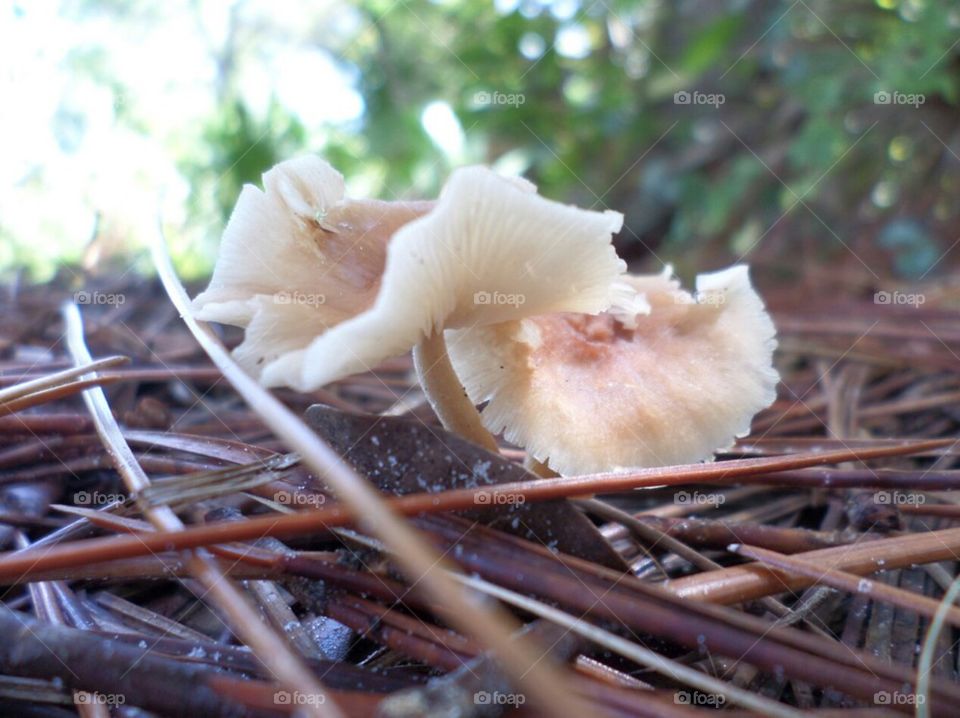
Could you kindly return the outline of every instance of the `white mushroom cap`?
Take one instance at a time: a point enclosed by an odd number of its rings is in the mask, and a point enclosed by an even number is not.
[[[543,313],[562,311],[598,312],[607,308],[617,295],[614,283],[626,268],[613,249],[610,236],[622,226],[622,215],[613,211],[594,212],[546,200],[528,182],[505,179],[485,167],[466,167],[453,172],[433,210],[400,228],[389,242],[384,275],[375,302],[366,310],[320,334],[304,349],[285,353],[264,369],[260,380],[267,385],[288,385],[306,391],[350,374],[368,370],[385,359],[406,352],[426,336],[445,327],[466,327],[496,323]]]
[[[386,243],[397,228],[431,208],[432,202],[385,202],[344,198],[344,178],[323,159],[306,155],[279,164],[263,175],[264,191],[250,185],[244,187],[225,230],[212,280],[208,288],[193,301],[199,319],[247,327],[245,338],[234,354],[244,367],[255,374],[266,364],[284,353],[301,349],[326,329],[368,308],[376,297],[386,258]]]
[[[453,364],[473,403],[489,402],[481,414],[483,423],[492,433],[502,433],[563,476],[690,463],[710,458],[715,450],[729,447],[735,438],[748,433],[753,415],[773,402],[779,377],[771,362],[776,343],[774,326],[749,279],[747,266],[741,265],[697,277],[697,296],[684,292],[669,274],[625,278],[649,303],[649,314],[625,317],[614,310],[594,317],[583,314],[554,314],[453,332],[447,338]]]

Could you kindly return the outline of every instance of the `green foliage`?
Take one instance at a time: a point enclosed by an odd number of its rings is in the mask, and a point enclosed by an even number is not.
[[[183,168],[195,186],[211,186],[212,197],[222,216],[226,220],[243,185],[249,183],[259,184],[262,173],[303,146],[306,137],[303,126],[273,101],[266,116],[262,121],[253,117],[240,99],[233,98],[222,104],[218,115],[211,120],[203,134],[204,145],[210,154],[184,162]],[[194,192],[191,198],[191,202],[202,202],[203,194]]]
[[[753,245],[744,238],[784,242],[787,253],[791,237],[816,237],[829,253],[843,254],[863,240],[864,224],[879,228],[900,216],[912,216],[942,243],[958,210],[948,206],[934,219],[926,210],[940,183],[954,181],[960,163],[938,141],[955,130],[956,119],[944,126],[944,110],[957,104],[959,9],[947,0],[839,3],[817,0],[799,4],[761,0],[611,3],[608,7],[577,2],[574,15],[561,20],[537,2],[525,2],[503,15],[484,3],[411,1],[387,12],[380,1],[360,4],[373,25],[345,57],[358,68],[368,111],[360,128],[365,150],[347,166],[381,164],[385,194],[434,190],[435,186],[413,186],[427,166],[434,185],[442,178],[444,161],[418,125],[419,114],[429,101],[449,102],[466,131],[475,160],[492,162],[509,154],[547,194],[627,212],[627,238],[651,248],[665,241],[688,253],[694,246],[735,256]],[[556,41],[570,27],[581,28],[590,45],[584,56],[563,55]],[[674,104],[675,91],[722,94],[722,106]],[[874,104],[877,91],[926,96],[920,106]],[[477,105],[477,93],[523,94],[520,105]],[[893,160],[887,148],[904,136],[913,149],[908,160]],[[876,202],[878,189],[898,185],[897,203]],[[521,50],[539,37],[545,53],[527,58]]]
[[[205,121],[173,133],[172,148],[190,185],[190,222],[207,240],[184,248],[198,269],[213,258],[219,232],[242,186],[281,159],[303,151],[321,152],[349,178],[384,198],[433,195],[453,165],[479,161],[526,174],[547,196],[625,212],[627,220],[621,247],[632,257],[655,256],[693,266],[733,260],[750,251],[788,259],[798,241],[819,243],[824,257],[881,250],[890,257],[890,269],[916,275],[930,269],[953,241],[960,205],[952,199],[960,186],[957,104],[960,100],[960,10],[954,0],[860,0],[856,2],[741,0],[619,0],[596,4],[581,0],[404,0],[359,0],[322,10],[305,7],[296,29],[279,29],[240,0],[231,7],[225,41],[210,48],[217,65],[216,105]],[[245,95],[246,71],[269,53],[294,42],[334,60],[352,78],[365,106],[362,116],[348,123],[310,126],[277,100],[264,113],[252,110]],[[450,156],[430,137],[422,122],[424,109],[440,101],[454,112],[466,139],[461,153]],[[97,14],[140,29],[160,20],[158,6],[85,0],[74,12]],[[117,115],[123,125],[150,133],[149,119],[136,112],[136,87],[111,86],[121,102]],[[95,49],[81,48],[74,59],[79,73],[100,74],[104,59]],[[712,103],[675,101],[677,92],[719,99]],[[900,93],[906,102],[875,103],[877,92]],[[877,240],[902,236],[906,226],[923,240]],[[324,86],[304,86],[303,93],[324,93]]]

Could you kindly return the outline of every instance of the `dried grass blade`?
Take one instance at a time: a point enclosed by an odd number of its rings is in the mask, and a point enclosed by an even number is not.
[[[291,690],[310,695],[327,697],[313,674],[282,638],[261,622],[258,613],[237,588],[221,571],[219,567],[205,551],[196,551],[187,561],[213,602],[229,617],[232,628],[241,639],[250,646],[263,665],[273,672],[282,683]],[[103,391],[99,386],[84,391],[83,399],[93,419],[98,434],[134,500],[150,485],[150,481],[124,438]],[[82,319],[76,305],[68,302],[63,309],[67,347],[74,361],[81,365],[90,363],[92,359],[86,346]],[[144,514],[158,530],[180,531],[184,525],[168,506],[153,507],[144,505],[142,509]],[[343,715],[333,703],[320,698],[306,709],[319,718],[339,718]]]

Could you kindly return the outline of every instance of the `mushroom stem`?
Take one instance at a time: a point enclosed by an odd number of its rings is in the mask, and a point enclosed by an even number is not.
[[[468,397],[450,362],[442,328],[418,343],[413,352],[414,363],[421,386],[431,406],[445,428],[493,452],[499,452],[495,438],[483,427],[478,411]]]
[[[523,465],[526,470],[542,478],[551,478],[559,476],[547,464],[536,459],[533,456],[529,455],[524,459]]]

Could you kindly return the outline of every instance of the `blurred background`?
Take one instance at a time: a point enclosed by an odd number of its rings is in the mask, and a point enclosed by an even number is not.
[[[956,270],[960,256],[960,5],[954,0],[632,0],[367,0],[308,3],[277,0],[198,1],[35,0],[0,4],[0,272],[43,281],[63,263],[83,263],[102,272],[116,266],[150,269],[144,246],[160,215],[181,273],[198,279],[211,270],[221,230],[241,187],[280,160],[306,151],[322,154],[346,175],[350,195],[383,197],[433,197],[453,166],[486,162],[505,173],[526,175],[548,196],[588,207],[618,209],[628,217],[618,247],[636,265],[654,270],[671,261],[684,273],[715,268],[741,259],[766,266],[765,281],[787,281],[804,273],[863,282],[865,290],[881,281],[935,279]]]

